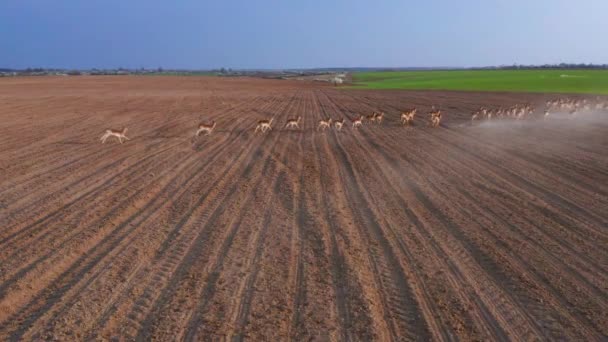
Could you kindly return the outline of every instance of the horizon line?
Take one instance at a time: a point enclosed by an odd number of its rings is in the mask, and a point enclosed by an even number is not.
[[[402,66],[398,67],[392,66],[379,66],[335,67],[300,67],[270,68],[251,68],[229,67],[199,68],[190,68],[168,67],[161,66],[155,67],[86,67],[82,68],[62,67],[45,67],[33,66],[22,68],[0,67],[0,70],[8,70],[21,71],[31,69],[85,71],[96,70],[160,70],[167,71],[216,71],[220,70],[243,71],[295,71],[318,70],[353,70],[360,69],[383,70],[415,69],[436,70],[482,69],[501,68],[536,68],[545,67],[549,68],[554,67],[573,67],[580,66],[608,68],[608,63],[599,64],[593,63],[562,63],[556,64],[510,64],[479,66]]]

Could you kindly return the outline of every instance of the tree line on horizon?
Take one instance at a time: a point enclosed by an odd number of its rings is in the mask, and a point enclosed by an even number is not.
[[[600,64],[578,63],[562,63],[558,64],[531,65],[517,65],[519,64],[509,65],[493,66],[477,68],[470,68],[473,69],[494,69],[507,70],[530,69],[608,69],[608,64]]]
[[[608,64],[574,63],[562,63],[558,64],[528,65],[520,64],[478,67],[462,68],[440,67],[414,67],[392,68],[373,67],[349,68],[318,68],[302,69],[300,70],[327,72],[353,71],[398,71],[431,70],[517,70],[570,69],[594,69],[601,70],[608,69]],[[136,68],[130,69],[121,67],[117,68],[99,69],[95,68],[89,69],[73,69],[29,67],[24,69],[4,68],[0,68],[0,73],[4,73],[35,74],[56,72],[62,72],[69,75],[78,75],[82,72],[87,72],[91,74],[122,73],[126,74],[131,73],[153,73],[174,72],[178,71],[182,73],[212,72],[222,75],[229,75],[238,71],[230,68],[212,69],[164,69],[160,67],[152,69],[140,68]]]

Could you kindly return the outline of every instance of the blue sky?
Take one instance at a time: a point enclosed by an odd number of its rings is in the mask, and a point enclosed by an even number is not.
[[[0,5],[0,67],[22,68],[35,67],[102,68],[106,67],[153,68],[161,66],[167,68],[282,68],[337,67],[478,66],[508,64],[538,64],[567,62],[608,63],[608,0],[445,0],[413,1],[313,0],[303,1],[255,0],[245,1],[163,0],[1,0]]]

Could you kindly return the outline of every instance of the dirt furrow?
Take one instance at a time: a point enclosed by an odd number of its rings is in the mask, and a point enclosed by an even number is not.
[[[347,198],[357,225],[367,240],[368,250],[376,278],[376,284],[382,291],[382,302],[385,318],[389,324],[390,335],[392,339],[413,339],[419,337],[426,339],[430,338],[428,327],[422,316],[422,313],[410,286],[406,275],[384,231],[366,198],[364,189],[353,165],[352,157],[348,154],[335,134],[332,145],[343,169],[339,171],[344,186]],[[334,104],[332,110],[342,112]]]
[[[497,181],[495,177],[489,178],[470,167],[467,175],[456,174],[449,172],[451,178],[458,179],[465,184],[469,183],[469,189],[479,189],[478,193],[471,195],[469,191],[460,191],[461,195],[469,198],[473,203],[473,196],[479,196],[477,201],[481,203],[494,199],[496,204],[481,207],[479,215],[486,213],[491,213],[494,220],[501,220],[505,226],[511,227],[510,231],[520,231],[520,237],[544,252],[543,258],[554,253],[556,262],[560,263],[577,261],[576,266],[586,268],[590,266],[596,267],[597,270],[587,270],[596,277],[601,277],[605,271],[601,265],[589,255],[580,253],[581,249],[589,248],[571,244],[579,240],[572,240],[572,235],[566,235],[561,240],[554,234],[549,234],[542,225],[533,220],[541,212],[532,212],[534,208],[526,209],[530,215],[519,217],[514,217],[508,213],[518,210],[515,205],[516,197],[511,194],[504,192],[504,186],[494,188],[477,180],[484,179],[491,181]],[[466,169],[466,162],[451,158],[438,158],[432,154],[427,154],[433,165],[442,165],[450,171],[456,163],[458,168]],[[513,225],[505,220],[518,220],[518,226]],[[504,198],[508,196],[509,201],[496,201],[496,199]],[[505,215],[498,215],[497,211],[506,211]],[[563,247],[553,253],[554,246]],[[568,250],[568,254],[563,253],[562,248]],[[606,282],[602,280],[598,283]]]
[[[489,318],[483,318],[491,329],[492,334],[496,334],[494,338],[501,338],[505,340],[506,336],[500,327],[495,326],[493,322],[496,319],[491,317]],[[502,314],[505,319],[504,323],[513,321],[516,316],[513,316],[509,314],[512,310],[512,308],[502,308]],[[370,134],[363,132],[361,133],[367,137],[366,142],[375,146],[375,150],[379,148],[379,146],[371,141]],[[377,150],[369,155],[377,155],[380,151],[388,161],[394,160],[387,154],[382,150]],[[494,303],[490,301],[489,304],[479,304],[482,312],[488,308],[492,307]],[[495,291],[493,293],[489,292],[490,298],[498,296],[502,296]],[[528,332],[526,334],[529,336],[533,336],[533,331],[528,328]],[[460,271],[456,271],[457,276],[461,278],[462,282],[462,275]],[[414,188],[418,186],[415,184],[410,184],[407,188]],[[520,321],[519,326],[521,327],[525,327],[526,323]],[[415,216],[409,215],[415,222],[419,221]],[[431,228],[427,226],[427,234],[431,230],[435,230],[435,227]],[[372,170],[364,172],[366,174],[373,174]],[[462,260],[465,256],[463,256],[454,259],[458,260]],[[425,206],[429,207],[429,202],[425,200]],[[402,208],[407,208],[407,204],[402,204]],[[518,332],[520,335],[524,332],[520,330]],[[432,210],[430,211],[436,214],[436,210]],[[445,250],[440,251],[442,254],[446,252]],[[433,234],[431,234],[431,239],[434,239]],[[364,148],[362,144],[359,148]],[[535,336],[539,336],[538,332]],[[382,172],[380,169],[378,172]]]
[[[79,167],[83,167],[107,169],[108,168],[102,165],[96,165],[95,161],[92,164],[88,162],[84,163],[79,160],[79,163],[68,170],[61,168],[62,174],[69,175],[79,171]],[[61,181],[61,177],[50,173],[51,172],[44,172],[45,179],[36,179],[36,182],[27,185],[31,188],[32,187],[47,186],[42,182],[46,179],[51,179],[55,182]],[[96,141],[95,146],[97,150],[108,151],[104,154],[113,156],[117,160],[117,152],[120,153],[123,151],[130,151],[122,146],[116,146],[112,148],[100,148],[98,142]],[[177,125],[194,127],[198,122],[188,117],[181,118],[178,120],[173,116],[172,121],[172,125]],[[145,145],[137,152],[149,153],[156,145],[161,146],[161,143],[166,143],[166,140],[157,140],[157,144]],[[182,128],[177,136],[185,140],[189,135],[191,129],[184,129]],[[156,127],[152,127],[149,132],[155,132],[157,137],[160,130]],[[87,179],[90,179],[93,175],[89,174],[81,180],[78,180],[76,184]],[[52,183],[49,189],[50,192],[57,193],[53,188],[53,184]],[[103,155],[97,158],[97,160],[104,161]],[[226,116],[227,113],[222,113],[218,115]],[[155,121],[149,120],[145,122],[151,123]],[[128,146],[139,146],[136,144],[131,144]],[[38,203],[45,203],[39,200]],[[135,155],[135,153],[131,153],[130,155]],[[65,188],[69,189],[72,187],[65,187]],[[80,160],[84,158],[76,158]],[[30,203],[32,206],[34,203]]]
[[[448,221],[446,220],[445,220],[446,222]],[[494,268],[495,268],[495,267],[494,266]],[[491,268],[490,267],[490,269],[491,269]]]
[[[106,179],[101,178],[98,182],[96,175],[106,170],[99,170],[73,182],[71,186],[65,187],[71,191],[76,186],[88,179],[94,180],[98,183],[93,183],[94,188],[85,188],[79,191],[79,196],[73,199],[68,199],[69,202],[53,212],[35,221],[28,227],[32,227],[36,226],[40,229],[44,228],[48,231],[48,227],[44,225],[48,221],[52,220],[57,216],[74,207],[80,205],[81,201],[93,206],[94,202],[89,204],[92,201],[98,200],[99,195],[103,193],[106,187],[111,186],[119,181],[113,179],[127,172],[133,172],[132,167],[147,160],[151,162],[144,165],[147,166],[151,163],[156,162],[154,158],[160,154],[167,151],[171,152],[173,148],[179,145],[179,144],[173,144],[150,155],[149,147],[147,148],[148,152],[147,156],[128,167],[124,166],[125,172],[115,173],[109,173],[114,178]],[[1,243],[8,243],[8,238],[12,238],[19,234],[32,234],[31,229],[22,229],[17,233],[11,235],[7,238],[3,239]],[[32,216],[30,211],[25,208],[19,210],[26,212],[25,214],[29,216],[27,221],[20,221],[21,224],[28,222]],[[114,167],[119,165],[124,160],[120,160],[111,164],[110,170]],[[51,196],[61,198],[59,193],[55,193]],[[35,203],[28,206],[32,206],[41,207]],[[38,209],[43,212],[44,207]],[[190,130],[186,130],[181,133],[186,133]],[[103,182],[99,186],[99,182]],[[39,201],[45,202],[43,199]]]
[[[199,215],[199,233],[198,242],[191,251],[189,257],[190,262],[180,264],[175,273],[182,276],[176,276],[177,280],[165,288],[156,301],[155,307],[149,312],[138,332],[138,338],[145,338],[149,336],[159,336],[171,331],[175,334],[196,336],[198,327],[202,324],[202,329],[210,329],[206,326],[213,324],[203,316],[216,291],[222,290],[223,281],[217,277],[224,266],[228,253],[235,251],[233,244],[238,243],[240,229],[244,225],[242,216],[235,215],[226,217],[226,214],[240,211],[245,206],[252,205],[254,198],[254,191],[248,192],[242,191],[251,187],[252,189],[265,188],[263,176],[268,172],[271,159],[266,157],[278,140],[278,135],[257,137],[258,143],[255,152],[248,153],[248,159],[242,163],[242,174],[239,178],[245,181],[240,188],[235,185],[224,191],[227,195],[224,202],[232,204],[227,207],[219,206],[220,202],[209,208],[208,214]],[[175,302],[193,301],[197,301],[181,313],[182,319],[179,323],[158,314],[165,311],[160,309],[173,306]],[[213,227],[229,227],[223,231],[216,231]],[[263,164],[255,161],[259,159],[266,160]],[[276,109],[270,108],[271,112],[276,114]],[[215,329],[208,332],[221,333]],[[251,178],[251,186],[248,185],[248,178]],[[200,262],[204,263],[197,267]]]
[[[538,169],[529,163],[520,163],[510,158],[512,167],[518,171],[508,170],[502,167],[495,168],[504,174],[521,184],[531,193],[541,198],[562,208],[566,208],[573,213],[580,213],[584,215],[585,219],[584,223],[591,223],[599,226],[608,225],[608,221],[600,217],[596,214],[597,210],[589,211],[598,205],[596,197],[591,197],[592,193],[586,194],[586,192],[576,188],[572,191],[566,192],[567,188],[563,186],[558,189],[553,185],[559,183],[560,185],[569,184],[560,179],[551,178],[548,172],[539,172]],[[492,154],[489,156],[485,156],[480,153],[474,155],[485,163],[496,165],[496,161],[492,159],[501,157],[501,154],[505,153],[503,149],[493,148],[488,148],[492,143],[483,143],[484,149],[484,153]],[[473,139],[459,139],[461,148],[475,151],[480,149],[472,146]],[[451,135],[463,135],[457,130],[447,130]],[[473,141],[476,145],[480,145],[477,141]],[[590,197],[594,199],[589,200]]]
[[[385,183],[377,196],[373,193],[378,187],[374,186],[363,189],[372,199],[369,203],[376,203],[374,210],[394,242],[397,249],[406,260],[400,263],[410,277],[410,283],[420,302],[426,322],[432,327],[431,332],[435,335],[435,339],[452,340],[455,334],[465,339],[479,339],[476,334],[483,332],[488,336],[493,333],[500,333],[492,338],[506,338],[501,328],[493,325],[491,321],[487,321],[494,331],[486,330],[485,326],[479,326],[478,321],[484,321],[480,318],[468,317],[467,308],[469,300],[443,284],[451,282],[453,287],[460,287],[459,282],[449,278],[445,279],[448,274],[443,270],[450,269],[450,265],[445,263],[442,255],[438,260],[437,255],[429,254],[429,248],[420,248],[426,238],[418,231],[428,231],[430,227],[425,227],[422,221],[398,193],[393,199],[387,190],[395,186],[390,180],[394,175],[375,164],[370,164],[374,171],[364,166],[366,179],[370,177],[376,178],[375,182]],[[372,160],[376,154],[369,150],[357,136],[353,134],[354,143],[359,146],[355,147],[366,154],[365,159]],[[453,310],[459,310],[459,315],[452,314]],[[360,135],[370,136],[363,130]],[[437,258],[436,266],[430,262]],[[402,215],[393,215],[395,211],[402,213]],[[365,183],[370,185],[375,183],[367,181]],[[482,306],[479,310],[488,310]],[[433,281],[428,280],[430,274]],[[388,210],[392,215],[386,215]],[[421,261],[415,261],[418,256]],[[394,219],[399,222],[393,224]],[[479,332],[474,331],[479,328]],[[402,232],[397,231],[406,229]]]
[[[135,219],[139,219],[141,217],[137,217],[137,215],[132,215],[128,220],[123,223],[118,223],[117,222],[118,226],[114,232],[120,232],[120,230],[130,225],[129,221],[131,221]],[[149,209],[152,207],[152,203],[147,203],[146,205],[142,204],[142,207],[144,210]],[[216,157],[217,156],[223,156],[222,148],[219,149],[219,150],[215,152]],[[174,183],[177,179],[184,177],[176,177],[168,184],[170,184]],[[215,147],[216,146],[222,147],[222,143],[216,143]],[[103,240],[107,243],[112,242],[111,241],[105,241],[108,239]],[[149,215],[150,215],[154,212],[152,211],[151,211]],[[114,245],[110,243],[109,246],[113,246]],[[156,203],[163,204],[162,202],[158,202]],[[118,236],[124,237],[124,235],[120,235]],[[192,163],[191,163],[191,165],[196,165]],[[152,199],[155,196],[151,196]],[[136,229],[139,226],[135,226]],[[129,228],[132,230],[135,228]],[[164,203],[165,205],[168,203]],[[120,239],[117,240],[120,241]],[[68,275],[70,275],[69,272]],[[187,165],[189,164],[184,164]]]
[[[152,248],[153,254],[148,254],[147,259],[141,260],[146,266],[141,268],[136,277],[137,282],[130,283],[115,301],[120,307],[109,306],[105,309],[97,323],[102,327],[106,325],[112,326],[111,315],[119,313],[123,310],[132,310],[143,311],[152,295],[142,289],[147,287],[156,291],[154,284],[159,285],[165,281],[170,281],[170,269],[175,266],[181,254],[186,253],[188,244],[183,227],[187,220],[182,215],[201,209],[199,204],[212,194],[216,196],[217,192],[211,191],[211,185],[222,177],[229,178],[238,168],[238,160],[247,155],[248,149],[240,149],[234,160],[227,159],[226,154],[242,145],[242,140],[238,137],[245,133],[237,128],[228,144],[219,142],[222,152],[207,155],[208,159],[203,163],[197,163],[197,168],[179,176],[187,181],[181,188],[189,191],[180,191],[174,201],[164,210],[159,210],[165,218],[161,221],[164,227],[164,234],[155,237],[150,241],[146,242],[156,247]],[[134,298],[129,298],[129,293],[138,293],[144,295]],[[158,267],[156,273],[160,273],[160,277],[151,272],[150,267]],[[240,121],[238,125],[246,125],[248,122]],[[203,195],[206,190],[207,195]],[[122,302],[128,298],[127,302]],[[146,280],[141,279],[143,276]],[[226,169],[222,169],[225,165]]]
[[[574,204],[566,204],[571,202],[555,194],[541,185],[537,185],[519,175],[514,171],[503,167],[498,163],[491,161],[484,157],[469,152],[465,149],[442,138],[438,138],[433,141],[449,145],[463,153],[462,158],[470,159],[473,162],[480,164],[480,169],[491,173],[498,179],[500,179],[509,184],[511,189],[517,189],[525,194],[531,199],[529,205],[532,205],[552,219],[568,228],[572,228],[569,232],[578,234],[582,237],[591,235],[595,239],[586,241],[601,243],[608,242],[608,235],[597,227],[605,226],[600,222],[605,220],[598,217],[597,221],[592,217],[586,216],[587,210],[578,210],[568,211],[567,215],[559,214],[556,209],[566,210],[569,208],[581,208]],[[533,201],[534,198],[540,199],[542,201]],[[541,202],[537,204],[534,202]]]
[[[291,265],[280,260],[274,255],[276,249],[283,250],[289,248],[287,241],[281,238],[267,241],[267,236],[281,236],[285,227],[282,223],[289,220],[289,215],[285,209],[279,205],[272,205],[265,211],[261,227],[255,237],[253,252],[249,258],[251,262],[250,269],[245,272],[249,274],[239,286],[235,294],[239,299],[231,316],[231,325],[233,329],[227,337],[233,340],[242,340],[246,336],[255,339],[267,337],[274,339],[288,339],[288,328],[283,319],[275,321],[268,320],[262,323],[266,311],[275,311],[278,316],[288,313],[286,306],[290,296],[283,286],[276,285],[286,283]],[[290,168],[286,168],[288,149],[291,144],[284,144],[277,153],[272,155],[273,162],[277,163],[278,169],[273,172],[274,183],[265,186],[272,192],[266,194],[267,198],[263,199],[261,203],[276,203],[284,193],[289,193],[289,178],[298,175]],[[303,93],[299,93],[296,98],[283,112],[287,113],[296,113],[305,100]],[[250,316],[260,318],[250,324]],[[254,336],[260,332],[262,336]],[[265,265],[277,265],[272,267]],[[281,269],[284,264],[285,269]]]

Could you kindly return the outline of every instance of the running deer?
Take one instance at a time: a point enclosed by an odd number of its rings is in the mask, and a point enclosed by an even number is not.
[[[475,121],[478,117],[480,113],[478,112],[480,111],[476,111],[472,113],[471,117],[471,121]]]
[[[373,112],[371,115],[367,115],[366,118],[368,121],[372,122],[372,123],[376,121],[376,114],[377,116],[376,112]]]
[[[402,112],[401,115],[401,123],[404,125],[410,125],[413,123],[414,117],[416,113],[417,109],[415,108],[412,109],[407,111]]]
[[[300,129],[299,124],[301,120],[301,116],[299,116],[295,119],[288,119],[286,124],[285,127],[286,128],[296,128]]]
[[[196,132],[195,135],[197,137],[204,132],[206,136],[207,135],[211,134],[214,129],[216,126],[216,122],[214,121],[210,124],[200,123]]]
[[[352,125],[353,129],[357,128],[362,126],[363,119],[363,115],[360,115],[359,117],[352,120]]]
[[[409,114],[409,112],[407,111],[405,111],[401,113],[400,118],[401,124],[404,125],[408,122]]]
[[[381,124],[383,120],[385,113],[383,112],[379,112],[378,114],[377,112],[375,119],[376,119],[376,123]]]
[[[493,115],[494,115],[494,110],[490,109],[491,110],[487,110],[486,114],[486,118],[487,120],[491,120]]]
[[[114,136],[118,138],[121,144],[123,143],[123,138],[126,140],[131,140],[126,136],[127,130],[125,126],[122,130],[108,129],[105,132],[100,139],[104,144],[110,136]]]
[[[504,110],[503,108],[499,108],[496,113],[496,117],[499,119],[502,119],[504,115]]]
[[[334,123],[335,128],[339,131],[341,131],[341,130],[343,126],[345,121],[343,117],[342,119],[338,120],[337,119]]]
[[[483,107],[480,107],[478,110],[474,111],[471,115],[471,121],[477,120],[479,118],[483,118],[485,117],[487,113],[487,109]]]
[[[328,120],[319,120],[317,130],[321,129],[324,130],[327,128],[331,127],[332,120],[331,119],[331,118],[326,119]]]
[[[262,133],[266,133],[267,130],[272,130],[271,124],[272,125],[273,118],[269,119],[271,120],[259,120],[256,126],[254,133],[257,133],[259,129]]]
[[[431,112],[430,111],[431,119],[430,126],[433,127],[438,127],[440,123],[441,119],[441,111],[439,110],[435,110]]]

